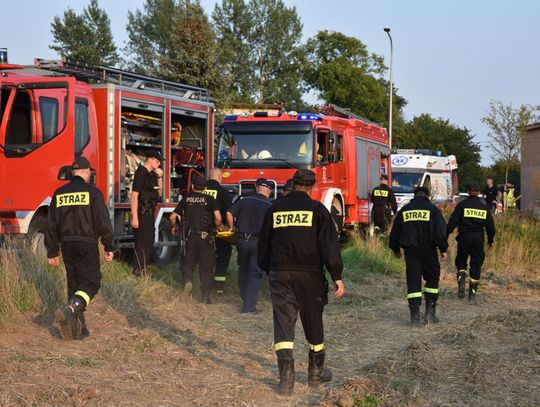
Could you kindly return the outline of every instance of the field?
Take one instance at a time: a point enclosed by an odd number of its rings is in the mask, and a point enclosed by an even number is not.
[[[490,249],[477,305],[471,305],[456,297],[453,261],[454,241],[452,237],[450,259],[442,265],[442,291],[438,312],[442,323],[414,328],[409,327],[404,282],[404,263],[390,255],[383,238],[351,242],[343,249],[347,293],[340,301],[332,300],[325,311],[328,366],[334,371],[334,381],[314,392],[306,386],[307,346],[299,323],[295,345],[297,380],[293,397],[282,397],[276,394],[277,368],[272,343],[272,314],[267,285],[263,285],[259,315],[239,315],[240,303],[234,281],[236,270],[233,260],[225,296],[214,305],[202,305],[197,300],[181,299],[176,263],[164,268],[153,267],[152,277],[141,279],[131,277],[128,266],[116,262],[103,266],[103,288],[86,313],[92,336],[82,341],[62,341],[54,320],[54,311],[65,300],[63,269],[50,268],[43,257],[33,255],[21,247],[0,252],[0,405],[5,406],[97,406],[347,406],[364,407],[389,406],[539,406],[540,399],[540,225],[518,217],[497,220],[498,234],[494,248]]]

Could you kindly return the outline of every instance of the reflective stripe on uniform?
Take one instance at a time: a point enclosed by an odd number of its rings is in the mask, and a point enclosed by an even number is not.
[[[76,291],[74,295],[76,295],[82,298],[83,298],[87,306],[90,302],[90,296],[86,293],[83,291]]]
[[[282,342],[279,342],[275,344],[275,351],[277,351],[285,349],[293,349],[294,342],[286,341]]]
[[[408,211],[403,211],[403,220],[404,222],[415,221],[425,221],[429,222],[430,220],[430,211],[428,210],[406,210]]]
[[[324,348],[324,344],[322,343],[317,345],[309,344],[309,349],[313,351],[314,352],[319,352],[323,350]]]
[[[273,212],[273,228],[288,227],[294,226],[297,227],[311,227],[313,222],[313,211],[281,211],[279,212]]]
[[[224,276],[215,276],[214,279],[214,281],[223,282],[227,281],[226,280],[226,277]]]
[[[388,197],[388,191],[384,190],[380,190],[376,189],[375,191],[374,189],[374,196],[377,196]]]
[[[438,288],[434,288],[424,287],[423,291],[429,293],[434,294],[438,294]]]
[[[474,279],[471,277],[469,277],[469,281],[472,283],[479,283],[480,281],[481,280]]]
[[[215,199],[217,199],[218,191],[213,189],[205,189],[203,192],[203,193],[213,197]]]
[[[464,208],[464,217],[482,219],[486,219],[487,217],[487,210],[470,208]]]
[[[422,292],[414,292],[412,293],[408,293],[407,295],[407,299],[416,298],[422,297]]]

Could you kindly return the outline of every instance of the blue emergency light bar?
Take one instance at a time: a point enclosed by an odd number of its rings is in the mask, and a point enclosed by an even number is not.
[[[227,121],[228,120],[232,121],[237,120],[238,115],[229,115],[225,116],[223,120]]]
[[[303,113],[298,115],[298,120],[315,120],[320,121],[323,119],[317,114],[309,114]]]

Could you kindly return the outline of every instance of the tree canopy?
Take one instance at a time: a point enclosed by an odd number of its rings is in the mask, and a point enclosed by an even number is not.
[[[95,64],[113,66],[117,64],[120,60],[113,38],[110,27],[110,20],[105,10],[99,8],[97,0],[90,0],[89,5],[84,9],[82,14],[78,14],[72,9],[68,7],[62,17],[55,16],[51,25],[51,31],[53,35],[54,44],[48,47],[57,52],[60,56],[84,61]]]

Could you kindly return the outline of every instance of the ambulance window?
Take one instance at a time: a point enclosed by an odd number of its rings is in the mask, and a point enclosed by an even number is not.
[[[42,126],[42,131],[43,143],[48,141],[57,135],[58,131],[59,104],[57,98],[41,97],[39,98]]]
[[[89,141],[90,140],[89,123],[88,113],[89,113],[88,105],[88,101],[85,99],[77,99],[75,107],[75,154],[78,155],[82,154],[82,151]]]
[[[5,140],[6,146],[13,145],[28,144],[32,144],[32,107],[30,95],[24,91],[17,91],[14,102],[12,106],[8,123]]]

